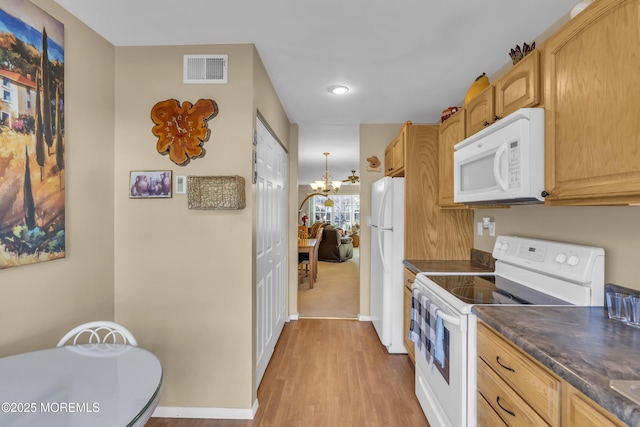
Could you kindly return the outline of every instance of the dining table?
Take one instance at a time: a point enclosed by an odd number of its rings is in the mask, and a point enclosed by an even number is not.
[[[318,239],[298,239],[298,248],[299,254],[305,253],[309,253],[309,287],[313,288],[314,284],[317,279],[317,273]]]
[[[142,348],[130,345],[101,343],[59,347],[29,352],[0,358],[0,427],[121,427],[136,427],[145,425],[158,404],[163,382],[163,370],[161,362],[154,354]]]

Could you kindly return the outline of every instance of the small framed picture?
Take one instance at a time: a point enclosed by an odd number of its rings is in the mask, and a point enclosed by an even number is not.
[[[151,198],[172,198],[172,170],[166,170],[164,171],[130,171],[129,197],[138,199]]]

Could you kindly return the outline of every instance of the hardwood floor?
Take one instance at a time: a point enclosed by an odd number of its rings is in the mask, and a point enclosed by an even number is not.
[[[429,427],[414,393],[414,371],[407,355],[389,355],[380,343],[371,323],[353,320],[315,319],[302,319],[287,323],[279,340],[258,392],[259,409],[254,420],[217,420],[152,418],[146,427],[233,427],[274,426],[319,427],[394,426]]]

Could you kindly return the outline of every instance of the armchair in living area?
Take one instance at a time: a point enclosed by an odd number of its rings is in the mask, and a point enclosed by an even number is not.
[[[352,238],[343,236],[341,230],[329,225],[325,225],[323,228],[323,237],[318,250],[318,261],[345,262],[353,257],[353,242]]]

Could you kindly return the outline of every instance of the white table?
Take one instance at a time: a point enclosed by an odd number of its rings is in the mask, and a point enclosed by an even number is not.
[[[144,349],[127,345],[95,344],[60,347],[0,358],[0,426],[7,427],[96,427],[143,426],[150,417],[158,402],[163,381],[162,365],[156,356]]]

